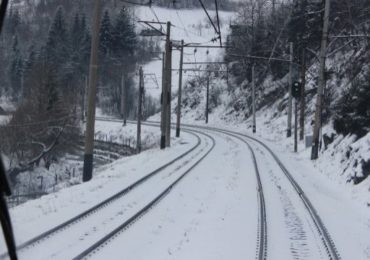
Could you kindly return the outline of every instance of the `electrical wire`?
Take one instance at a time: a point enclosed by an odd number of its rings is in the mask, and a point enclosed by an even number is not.
[[[8,4],[8,0],[3,0],[1,1],[0,10],[0,35],[2,31],[3,24],[5,17]]]
[[[38,121],[30,123],[20,124],[6,125],[0,126],[0,128],[19,128],[35,126],[43,124],[45,124],[57,122],[71,118],[75,118],[77,116],[73,115],[68,115],[70,116],[65,116],[61,118],[52,120]]]
[[[204,5],[202,1],[203,0],[198,0],[200,3],[208,18],[216,33],[216,34],[220,34],[219,33],[213,21]]]
[[[151,6],[150,5],[150,9],[152,13],[156,19],[157,21],[160,25],[160,32],[161,30],[164,34],[164,31],[161,23],[160,22],[160,21],[155,11],[154,12],[154,8]]]
[[[187,36],[190,40],[192,43],[193,41],[191,37],[190,37],[189,33],[184,24],[179,14],[178,10],[176,10],[177,17],[178,17],[181,24],[182,25],[185,32]]]
[[[191,34],[195,36],[200,37],[204,39],[208,39],[207,38],[201,35],[199,35],[196,33],[190,31],[183,27],[178,26],[174,24],[172,24],[173,27],[183,30],[183,31]]]
[[[216,14],[217,19],[218,33],[219,37],[220,47],[222,47],[222,39],[220,25],[219,13],[218,6],[218,2],[219,1],[215,0]]]
[[[122,2],[133,5],[146,6],[151,6],[152,4],[152,0],[149,0],[148,3],[140,3],[134,2],[127,0],[119,0]]]

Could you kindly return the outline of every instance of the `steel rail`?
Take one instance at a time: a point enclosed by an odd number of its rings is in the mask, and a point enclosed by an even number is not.
[[[301,199],[311,218],[319,234],[328,256],[332,260],[340,260],[341,258],[336,246],[322,220],[319,215],[317,211],[302,189],[292,176],[291,174],[284,165],[279,158],[266,144],[259,140],[255,138],[248,135],[229,130],[212,127],[203,126],[187,124],[181,124],[184,126],[192,128],[209,130],[226,134],[226,133],[240,136],[251,140],[259,144],[263,147],[270,153],[293,187],[298,194]],[[154,124],[158,124],[158,122],[151,121],[147,121],[147,123]]]
[[[118,235],[125,230],[134,223],[145,214],[149,212],[152,208],[168,195],[173,188],[190,172],[206,158],[214,148],[216,144],[215,139],[211,136],[207,134],[194,130],[190,130],[206,136],[212,140],[212,145],[210,149],[187,170],[164,190],[151,201],[142,208],[136,213],[123,223],[101,239],[72,259],[75,260],[79,260],[89,256],[95,252],[109,243],[113,239]],[[156,123],[155,126],[159,126]]]
[[[263,142],[255,138],[248,135],[229,130],[212,127],[198,126],[194,125],[182,124],[191,127],[199,129],[204,129],[219,132],[237,135],[242,137],[247,138],[257,143],[267,150],[272,156],[291,184],[301,199],[310,216],[313,221],[320,236],[322,242],[326,250],[329,259],[334,260],[340,260],[341,258],[336,246],[323,222],[318,213],[309,199],[300,186],[295,180],[276,154]]]
[[[180,160],[200,146],[201,142],[200,137],[192,132],[188,131],[184,131],[196,137],[197,139],[197,143],[189,149],[182,154],[165,164],[146,175],[128,186],[119,192],[83,212],[51,229],[46,231],[35,237],[17,246],[17,251],[25,250],[24,249],[40,242],[66,228],[79,222],[90,215],[94,214],[109,204],[125,195],[149,179],[157,174],[175,163]],[[0,259],[3,259],[7,257],[6,253],[0,254]],[[110,121],[115,121],[114,119]]]
[[[256,259],[261,260],[265,260],[267,257],[267,220],[266,207],[262,184],[259,170],[256,158],[255,153],[250,144],[238,135],[232,134],[226,131],[218,130],[218,132],[231,136],[246,144],[251,154],[256,175],[257,183],[257,190],[259,205],[259,220],[258,218],[259,225],[259,229],[257,241],[257,255]],[[146,122],[146,125],[154,126],[158,126],[158,122]],[[194,128],[198,128],[190,125],[185,125]],[[213,130],[215,129],[210,129]]]
[[[257,162],[255,153],[250,144],[242,138],[240,136],[226,132],[222,131],[216,131],[222,133],[235,138],[242,142],[242,143],[246,144],[251,154],[252,159],[256,175],[257,183],[257,190],[259,205],[259,220],[258,218],[259,226],[257,242],[257,255],[256,259],[263,260],[267,259],[267,220],[266,207],[262,184],[259,170]]]

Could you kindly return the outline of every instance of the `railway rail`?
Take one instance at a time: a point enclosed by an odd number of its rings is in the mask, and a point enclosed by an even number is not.
[[[94,252],[99,250],[103,247],[109,243],[109,241],[115,238],[126,229],[138,220],[158,203],[167,195],[168,195],[173,188],[188,174],[199,164],[205,159],[214,148],[216,144],[215,140],[212,136],[196,131],[197,132],[205,135],[212,140],[212,144],[208,151],[203,155],[189,168],[183,173],[173,182],[157,196],[142,208],[135,214],[115,229],[88,248],[81,253],[77,256],[72,259],[76,260],[83,259],[94,253]]]
[[[194,134],[198,131],[191,131],[193,132],[186,131],[191,135],[195,136],[197,140],[196,144],[186,151],[177,157],[146,175],[128,186],[112,196],[106,199],[98,204],[55,227],[17,246],[17,250],[21,252],[37,245],[60,232],[67,229],[72,226],[77,224],[92,215],[97,213],[110,204],[126,195],[144,183],[151,178],[164,170],[170,166],[175,164],[193,152],[200,147],[201,143],[200,133]],[[2,254],[0,257],[2,259],[7,258],[7,254]],[[167,189],[166,188],[167,192],[171,189]],[[164,194],[160,197],[164,197]]]
[[[186,125],[184,126],[191,127],[198,129],[203,129],[223,133],[232,136],[238,136],[249,140],[259,145],[265,149],[274,159],[292,186],[299,196],[315,226],[321,240],[326,251],[328,258],[332,260],[340,260],[341,258],[333,240],[330,235],[321,218],[319,214],[309,199],[300,186],[295,180],[292,175],[285,166],[279,158],[266,144],[259,140],[251,136],[233,131],[212,127],[202,126]],[[260,251],[259,257],[263,256]],[[253,150],[249,143],[247,145]],[[264,259],[263,257],[258,259]],[[253,157],[255,158],[255,154]]]
[[[334,260],[340,260],[341,258],[334,242],[315,208],[299,185],[295,180],[276,154],[263,142],[251,136],[233,131],[213,127],[184,124],[182,125],[188,130],[192,129],[205,130],[221,133],[235,138],[241,141],[247,145],[251,153],[257,179],[257,187],[259,202],[259,222],[257,243],[257,256],[256,258],[260,260],[268,258],[267,253],[267,224],[266,207],[264,199],[263,190],[256,158],[253,147],[251,146],[250,142],[253,142],[265,149],[271,155],[298,195],[307,211],[315,226],[329,259]],[[149,121],[144,124],[151,126],[158,126],[158,122],[153,122]],[[118,121],[114,119],[109,119],[109,121]],[[245,139],[250,141],[246,141]]]
[[[257,181],[257,190],[259,210],[258,211],[258,222],[256,259],[260,260],[264,260],[268,258],[267,238],[267,222],[266,205],[260,173],[254,149],[252,145],[261,147],[270,154],[298,195],[314,224],[329,259],[334,260],[339,260],[341,258],[333,240],[316,210],[307,196],[277,155],[263,142],[251,136],[233,131],[212,127],[204,126],[188,125],[184,124],[184,131],[195,136],[198,140],[196,144],[188,150],[168,163],[160,167],[124,189],[120,192],[102,202],[88,210],[54,228],[24,243],[17,248],[21,250],[38,243],[71,225],[75,224],[92,214],[100,210],[113,201],[120,198],[166,168],[180,160],[195,150],[201,143],[200,135],[206,136],[212,143],[211,147],[199,158],[195,160],[189,160],[188,163],[192,162],[191,166],[184,172],[174,180],[146,204],[118,226],[72,259],[83,259],[105,246],[112,240],[148,212],[165,197],[169,194],[172,189],[190,172],[200,163],[203,161],[214,148],[216,144],[215,139],[210,135],[204,132],[204,130],[216,133],[220,133],[237,139],[247,146],[251,154]],[[158,126],[158,122],[145,122],[144,125],[151,126]],[[116,119],[98,118],[98,120],[121,122]]]

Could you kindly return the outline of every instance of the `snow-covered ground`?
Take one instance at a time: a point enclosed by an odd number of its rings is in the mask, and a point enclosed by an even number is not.
[[[78,185],[66,188],[54,193],[44,196],[39,199],[27,202],[10,210],[18,245],[29,239],[53,227],[87,209],[116,193],[136,180],[147,174],[187,150],[196,142],[195,138],[191,135],[184,134],[181,139],[174,139],[172,150],[161,151],[157,149],[148,150],[138,155],[121,159],[111,164],[103,166],[95,170],[93,180],[86,184]],[[1,252],[4,252],[4,242],[1,240]],[[113,129],[121,123],[111,123]],[[159,132],[158,127],[151,127]],[[24,259],[28,259],[26,255]]]
[[[250,153],[246,145],[234,138],[218,133],[207,131],[216,141],[215,148],[206,159],[195,168],[158,204],[132,226],[92,256],[98,259],[256,259],[258,212],[256,181]],[[345,182],[348,177],[341,161],[348,160],[348,165],[353,166],[358,158],[369,158],[370,135],[366,136],[353,145],[350,137],[338,139],[329,146],[328,150],[316,163],[309,160],[310,149],[304,147],[304,142],[299,142],[299,153],[293,153],[293,138],[286,138],[286,115],[278,111],[277,104],[257,112],[257,138],[265,142],[277,154],[311,201],[320,216],[332,238],[342,259],[370,259],[370,206],[369,179],[356,186]],[[180,139],[173,138],[172,147],[163,151],[158,149],[159,127],[144,127],[144,138],[151,149],[133,157],[124,158],[95,170],[93,181],[87,183],[66,188],[12,209],[11,213],[18,244],[23,242],[95,205],[166,162],[170,161],[194,145],[197,141],[194,136],[184,133]],[[268,226],[267,255],[269,259],[327,259],[325,250],[309,216],[297,195],[267,151],[257,144],[250,142],[256,153],[265,194]],[[64,247],[58,248],[59,243],[52,244],[52,240],[41,243],[51,242],[40,251],[20,253],[21,259],[68,259],[75,253],[83,250],[100,236],[119,223],[123,215],[152,197],[156,189],[179,172],[179,164],[137,193],[133,193],[116,208],[112,207],[88,223],[85,230],[80,226],[75,227],[74,231],[62,237]],[[214,37],[213,29],[199,26],[207,20],[202,10],[191,10],[181,11],[153,8],[162,19],[174,22],[173,39],[205,43]],[[223,93],[220,105],[211,111],[210,125],[251,135],[250,119],[245,120],[244,115],[225,115],[230,97]],[[136,138],[136,125],[130,125],[123,128],[121,123],[97,120],[96,127],[97,137],[123,143],[125,138]],[[200,49],[194,54],[193,49],[186,49],[185,60],[190,61],[221,60],[220,51]],[[185,123],[204,125],[204,99],[197,109],[186,108],[183,112]],[[144,66],[145,73],[155,73],[160,87],[161,61],[154,61]],[[149,8],[137,8],[136,15],[141,19],[156,20]],[[161,90],[156,88],[156,84],[148,82],[146,86],[153,96],[158,96]],[[224,20],[223,29],[225,33],[232,13],[221,13]],[[343,152],[351,146],[354,152],[344,159]],[[177,89],[177,76],[173,76],[173,91]],[[209,139],[203,138],[204,149],[209,148]],[[173,64],[178,64],[178,54],[174,52]],[[222,82],[213,82],[216,87],[225,87]],[[4,252],[4,244],[2,240],[0,252]],[[310,133],[311,127],[307,124],[306,132]],[[160,119],[157,114],[151,120]],[[200,150],[198,156],[205,151]],[[330,126],[325,131],[331,131]]]
[[[107,258],[112,259],[179,259],[254,259],[256,252],[258,219],[256,181],[250,153],[246,145],[232,137],[217,133],[206,131],[216,142],[215,148],[206,159],[193,170],[162,200],[153,209],[134,224],[93,255],[95,259]],[[122,159],[98,169],[91,182],[68,188],[22,205],[11,210],[18,244],[56,225],[103,200],[188,149],[196,143],[196,138],[183,132],[181,139],[173,138],[173,147],[164,151],[155,148],[134,156]],[[322,174],[301,154],[293,154],[286,148],[291,146],[288,142],[278,144],[259,137],[267,143],[279,156],[313,204],[328,230],[340,254],[343,259],[370,259],[370,243],[367,238],[370,231],[370,211],[355,203],[348,193],[343,192],[342,186],[335,183]],[[268,246],[267,255],[274,259],[326,259],[326,253],[305,208],[287,180],[265,150],[252,142],[252,146],[256,153],[266,199]],[[135,208],[151,198],[153,191],[165,183],[166,178],[182,172],[175,166],[172,173],[166,173],[156,181],[149,182],[144,188],[123,199],[119,207],[114,205],[94,218],[85,231],[84,225],[78,225],[70,230],[76,231],[62,233],[63,243],[53,243],[50,237],[50,245],[43,247],[43,251],[25,251],[20,253],[21,259],[66,259],[83,250],[102,234],[106,233]],[[248,133],[248,129],[243,129],[228,125],[227,129]],[[122,123],[111,122],[104,127],[113,129]],[[208,149],[207,138],[201,141],[206,144],[204,149]],[[214,124],[224,129],[226,125]],[[100,221],[106,230],[101,230]],[[49,239],[41,243],[48,244]],[[69,250],[63,247],[65,243]]]

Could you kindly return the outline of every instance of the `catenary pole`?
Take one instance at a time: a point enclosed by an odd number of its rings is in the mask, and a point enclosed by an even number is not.
[[[210,73],[208,73],[207,80],[206,96],[206,100],[205,117],[205,123],[208,124],[209,118],[209,91],[210,77]]]
[[[95,117],[96,92],[97,86],[97,69],[98,57],[99,35],[99,31],[101,15],[101,0],[95,0],[94,4],[93,29],[91,49],[90,65],[89,72],[88,108],[87,117],[85,143],[84,165],[83,168],[83,182],[86,182],[92,179],[93,165],[93,157],[94,139]]]
[[[143,98],[144,86],[143,71],[142,67],[140,67],[139,72],[139,95],[138,106],[137,125],[137,148],[136,146],[137,153],[140,153],[142,148],[141,143],[141,124],[142,116]]]
[[[305,129],[305,105],[306,107],[305,100],[305,89],[306,79],[305,75],[306,71],[306,63],[305,52],[305,48],[302,48],[301,67],[301,87],[300,106],[300,135],[299,139],[302,140],[304,139]]]
[[[256,133],[256,94],[255,77],[255,66],[253,62],[252,69],[252,106],[253,120],[253,124],[252,129],[253,127],[253,133]]]
[[[294,111],[295,115],[294,124],[294,152],[297,152],[298,150],[298,102],[297,97],[294,101],[295,107]]]
[[[125,126],[127,125],[127,121],[126,104],[126,91],[125,76],[123,71],[121,79],[121,111],[123,122],[123,126]]]
[[[162,55],[162,84],[161,103],[161,125],[160,123],[161,131],[160,149],[165,149],[166,129],[166,103],[167,95],[165,78],[166,76],[165,64],[166,60],[165,56],[165,52],[163,52]]]
[[[326,57],[327,48],[328,30],[329,25],[330,5],[330,0],[325,0],[325,7],[323,27],[322,38],[321,44],[320,57],[319,56],[320,62],[319,81],[317,93],[317,100],[316,100],[314,125],[313,134],[313,140],[311,154],[311,160],[314,160],[318,158],[319,146],[319,138],[321,126],[321,122],[322,104],[323,92],[325,87],[326,81],[325,77]]]
[[[166,147],[170,147],[171,143],[171,110],[172,90],[172,43],[173,42],[169,41],[169,45],[168,54],[166,60],[168,65],[167,68],[166,72],[167,78],[167,91],[168,95],[167,100],[167,111],[166,130]]]
[[[85,122],[86,110],[87,93],[88,91],[88,78],[89,77],[85,76],[84,85],[82,92],[82,105],[81,109],[82,111],[81,116],[82,122]]]
[[[183,53],[184,47],[183,49],[184,44],[184,40],[181,40],[180,53],[180,61],[179,80],[178,97],[177,110],[177,114],[176,133],[176,137],[180,137],[180,133],[181,117],[181,112],[182,94],[182,87],[183,61]]]
[[[161,149],[165,149],[165,147],[168,147],[170,143],[168,139],[170,138],[169,134],[168,127],[170,127],[170,123],[168,120],[170,116],[169,114],[170,92],[170,86],[171,82],[170,81],[171,67],[170,63],[171,59],[171,44],[170,40],[171,32],[170,33],[171,27],[171,23],[167,21],[166,42],[164,58],[164,63],[162,79],[162,96],[161,100],[162,100],[161,123]]]
[[[287,137],[290,137],[291,135],[292,121],[292,93],[293,75],[293,44],[294,43],[290,42],[290,56],[289,75],[289,89],[288,108],[288,113],[287,132]]]

